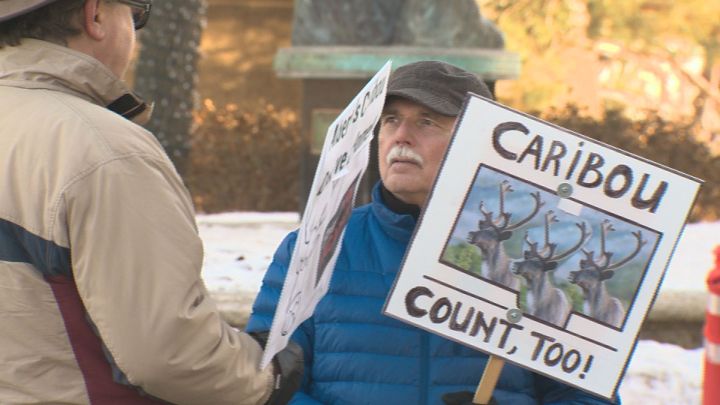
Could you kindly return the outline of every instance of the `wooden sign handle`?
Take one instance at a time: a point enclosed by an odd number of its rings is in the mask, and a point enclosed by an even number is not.
[[[473,400],[473,404],[484,405],[489,403],[492,397],[492,394],[497,382],[505,362],[504,360],[496,356],[490,355]]]

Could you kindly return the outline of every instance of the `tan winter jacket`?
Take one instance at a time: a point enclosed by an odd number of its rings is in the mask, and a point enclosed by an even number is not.
[[[24,40],[21,46],[0,49],[0,404],[136,404],[169,402],[179,404],[256,404],[265,402],[271,393],[271,368],[259,373],[257,367],[262,350],[254,340],[223,322],[200,277],[203,254],[188,192],[153,134],[121,116],[138,118],[148,111],[107,68],[89,56],[44,41]]]

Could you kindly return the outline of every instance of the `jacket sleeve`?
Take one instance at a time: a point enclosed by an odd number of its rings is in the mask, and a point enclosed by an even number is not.
[[[249,335],[236,331],[223,321],[201,278],[202,244],[197,232],[194,213],[188,193],[170,162],[155,155],[128,154],[99,164],[67,186],[59,218],[67,220],[74,279],[85,308],[115,364],[131,384],[160,399],[178,404],[261,404],[269,398],[272,384],[272,367],[258,371],[262,349]]]
[[[265,275],[261,289],[253,305],[252,313],[248,321],[247,330],[249,332],[270,330],[291,259],[297,236],[297,231],[289,234],[279,246]],[[311,374],[313,359],[313,348],[314,331],[312,325],[312,317],[301,324],[291,337],[294,342],[301,346],[304,356],[304,368],[303,381],[300,389],[290,402],[294,405],[319,404],[321,403],[309,396],[309,389],[312,378]]]
[[[578,389],[569,386],[558,381],[541,375],[535,375],[535,386],[538,398],[541,399],[540,403],[547,405],[590,405],[621,404],[620,397],[616,395],[616,402],[612,402],[590,394]]]

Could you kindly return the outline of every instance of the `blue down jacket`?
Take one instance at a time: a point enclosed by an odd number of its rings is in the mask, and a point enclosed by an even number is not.
[[[306,366],[303,385],[290,404],[442,404],[441,394],[457,391],[475,391],[487,361],[487,355],[383,315],[381,311],[400,265],[416,223],[412,216],[395,214],[382,203],[378,185],[373,191],[373,202],[353,210],[327,294],[320,302],[311,318],[305,321],[292,337],[304,349]],[[603,404],[607,402],[575,389],[510,364],[506,362],[493,395],[499,404]],[[248,331],[269,330],[296,239],[296,231],[288,235],[279,247],[267,272],[247,327]]]

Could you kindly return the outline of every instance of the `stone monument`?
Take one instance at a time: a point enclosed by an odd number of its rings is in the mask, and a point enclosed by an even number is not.
[[[332,46],[342,45],[351,46],[410,46],[500,49],[504,46],[502,34],[493,23],[482,17],[474,0],[454,0],[449,2],[432,0],[347,0],[340,2],[333,0],[296,0],[293,26],[292,41],[293,46],[311,46],[315,45]]]
[[[388,59],[392,59],[394,67],[420,60],[440,60],[460,66],[479,75],[493,92],[495,80],[517,78],[520,64],[517,54],[504,51],[503,35],[492,22],[482,17],[474,0],[437,1],[433,0],[295,0],[292,40],[292,47],[280,49],[276,55],[274,67],[278,75],[283,78],[302,80],[301,122],[304,140],[301,163],[300,196],[301,205],[299,211],[303,211],[327,127],[365,83]],[[368,202],[370,189],[378,176],[377,169],[372,163],[358,193],[358,203]]]

